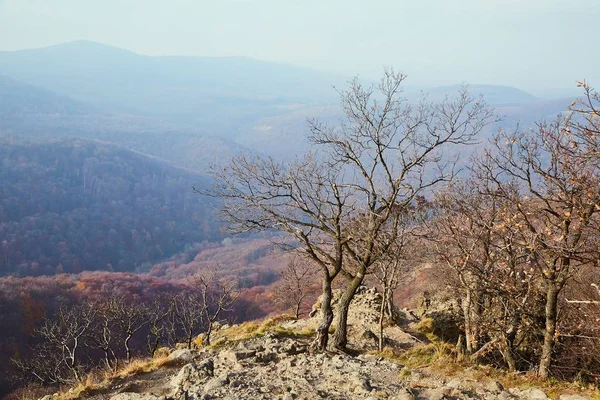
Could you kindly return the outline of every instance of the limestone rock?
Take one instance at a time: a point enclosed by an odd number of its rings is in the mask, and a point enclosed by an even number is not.
[[[110,397],[110,400],[158,400],[165,397],[163,397],[157,396],[153,394],[144,394],[129,392],[123,392],[125,393],[120,393]]]
[[[190,349],[179,349],[174,351],[168,356],[168,360],[175,361],[175,360],[183,362],[190,362],[194,359],[194,355]]]

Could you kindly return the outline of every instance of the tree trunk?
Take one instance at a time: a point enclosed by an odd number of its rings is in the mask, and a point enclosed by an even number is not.
[[[329,337],[329,329],[333,321],[333,311],[331,306],[332,298],[332,294],[331,279],[328,277],[323,279],[321,307],[321,323],[317,329],[315,341],[313,345],[320,351],[324,351],[327,349]]]
[[[516,371],[516,362],[514,357],[512,345],[509,340],[508,338],[504,337],[501,344],[502,348],[502,354],[504,359],[507,364],[509,371],[512,372]]]
[[[539,372],[539,376],[543,378],[548,378],[552,359],[552,353],[554,348],[557,319],[558,295],[559,291],[555,282],[548,282],[548,289],[546,295],[544,342],[542,348],[542,354],[540,359]]]
[[[128,334],[124,342],[124,346],[126,351],[126,358],[128,364],[131,360],[131,350],[129,344],[130,341],[132,337],[132,334]]]
[[[295,316],[296,320],[299,319],[300,312],[300,308],[302,300],[302,298],[299,300],[298,300],[295,306]]]
[[[207,331],[204,336],[203,345],[204,346],[209,346],[211,341],[211,337],[213,326],[213,322],[209,320],[208,324]]]
[[[385,305],[385,314],[389,319],[395,323],[399,322],[398,321],[398,316],[395,309],[393,295],[393,291],[390,287],[388,289],[384,291],[383,301]]]
[[[386,296],[388,291],[388,287],[384,287],[384,294],[382,297],[382,301],[380,306],[379,315],[379,334],[378,347],[379,351],[382,351],[384,346],[384,336],[383,338],[384,331],[384,319],[386,311]]]
[[[465,331],[466,350],[468,354],[472,354],[479,350],[480,345],[479,341],[478,326],[477,327],[480,310],[478,299],[474,298],[473,290],[468,287],[463,303],[463,312]]]
[[[458,338],[456,346],[457,358],[460,361],[464,359],[465,355],[465,336],[461,334],[460,334]]]
[[[338,319],[334,335],[333,336],[333,341],[332,346],[337,349],[344,351],[346,349],[347,341],[347,321],[349,306],[358,288],[362,283],[364,275],[359,272],[348,284],[339,302],[337,311],[338,313]]]

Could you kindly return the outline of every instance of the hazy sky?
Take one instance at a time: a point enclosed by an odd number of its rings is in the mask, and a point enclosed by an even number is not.
[[[306,66],[353,75],[377,76],[383,65],[391,65],[408,73],[411,83],[457,83],[461,82],[506,84],[528,89],[573,87],[575,79],[585,79],[600,87],[600,0],[269,0],[0,0],[0,51],[44,46],[77,39],[94,40],[150,55],[245,56]]]

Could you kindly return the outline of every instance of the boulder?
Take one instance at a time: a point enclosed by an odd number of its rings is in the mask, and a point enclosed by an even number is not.
[[[196,387],[214,375],[214,363],[211,358],[200,363],[192,363],[185,365],[171,381],[171,386],[177,391],[181,390],[186,391],[193,387]]]
[[[520,399],[535,400],[544,400],[548,399],[547,395],[541,390],[536,388],[530,388],[528,389],[520,390],[516,390],[512,392],[513,394],[517,395]]]
[[[168,360],[173,361],[190,362],[193,360],[194,356],[193,352],[189,349],[185,348],[187,349],[179,349],[174,351],[168,356]]]
[[[485,386],[485,390],[486,390],[493,393],[500,393],[504,391],[504,387],[503,386],[500,382],[496,381],[489,381]]]
[[[129,392],[124,392],[126,393],[121,393],[114,395],[109,399],[112,400],[158,400],[165,397],[158,396],[153,394],[144,394]]]
[[[230,379],[229,374],[225,373],[217,377],[216,377],[212,379],[207,382],[203,389],[204,393],[210,393],[222,387],[229,385],[230,381]]]

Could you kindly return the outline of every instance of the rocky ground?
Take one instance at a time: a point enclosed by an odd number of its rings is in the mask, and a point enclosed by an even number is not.
[[[438,375],[427,368],[407,368],[399,363],[368,352],[376,344],[377,313],[380,297],[374,290],[363,290],[357,298],[349,316],[351,341],[355,348],[355,355],[332,353],[313,353],[310,349],[311,338],[303,335],[317,324],[317,319],[290,321],[270,325],[269,329],[250,329],[246,326],[225,326],[215,333],[214,346],[198,350],[178,349],[169,354],[170,365],[151,373],[116,380],[102,389],[81,396],[85,398],[97,400],[109,399],[113,400],[262,399],[477,399],[548,399],[547,394],[536,388],[506,388],[499,382],[492,380],[479,381],[466,375],[450,378]],[[386,327],[387,342],[401,348],[424,345],[418,335],[406,333],[407,327]],[[562,400],[579,400],[587,397],[575,394],[557,396]],[[246,337],[238,333],[248,329]]]

